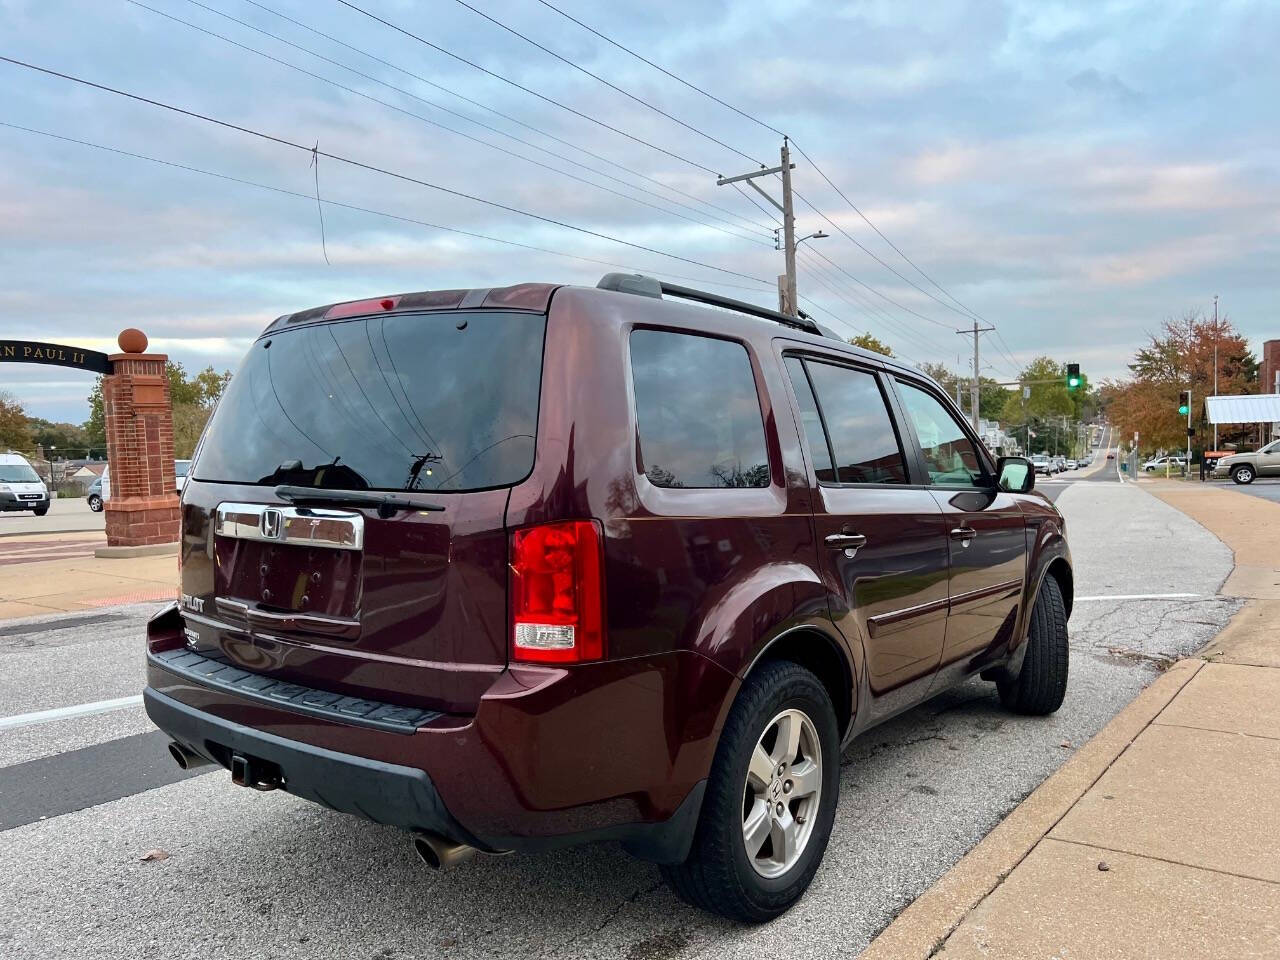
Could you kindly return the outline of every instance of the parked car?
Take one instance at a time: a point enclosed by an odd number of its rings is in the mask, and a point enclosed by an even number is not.
[[[175,460],[175,469],[176,491],[181,495],[192,460],[187,459]]]
[[[96,512],[101,512],[103,508],[103,476],[98,476],[92,481],[87,490],[87,502],[91,511]]]
[[[1179,456],[1163,456],[1148,460],[1143,466],[1144,471],[1149,472],[1172,470],[1176,470],[1181,471],[1186,462],[1184,457]]]
[[[1079,468],[1079,463],[1074,459],[1066,459],[1066,470],[1070,471],[1075,470]]]
[[[1106,458],[1108,461],[1115,460],[1116,456],[1114,452],[1108,452]]]
[[[50,495],[47,487],[26,458],[13,452],[0,454],[0,512],[21,511],[31,511],[39,517],[47,514],[50,504]]]
[[[1023,457],[993,459],[941,387],[897,360],[858,349],[805,320],[640,276],[607,275],[597,289],[546,285],[409,294],[331,305],[278,318],[253,345],[214,413],[183,492],[180,601],[148,622],[146,708],[180,765],[221,764],[237,785],[289,793],[412,832],[417,853],[432,866],[448,866],[476,852],[528,851],[608,839],[656,863],[684,900],[741,921],[765,921],[787,909],[809,885],[829,841],[840,787],[841,749],[856,736],[930,696],[980,674],[1015,713],[1049,714],[1064,702],[1073,580],[1064,524]]]
[[[1233,453],[1216,461],[1213,473],[1214,477],[1230,477],[1238,484],[1248,484],[1258,477],[1269,477],[1280,476],[1280,440],[1276,440],[1255,452]]]
[[[1067,468],[1067,462],[1065,457],[1058,455],[1053,458],[1054,468],[1054,472],[1057,473],[1064,472]]]
[[[1034,454],[1030,458],[1035,473],[1048,477],[1054,473],[1052,460],[1045,454]]]

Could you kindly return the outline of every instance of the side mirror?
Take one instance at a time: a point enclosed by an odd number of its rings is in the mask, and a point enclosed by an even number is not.
[[[1033,466],[1027,458],[1021,457],[1003,457],[998,460],[997,467],[997,481],[999,489],[1007,492],[1024,493],[1031,491],[1034,487],[1035,473]]]

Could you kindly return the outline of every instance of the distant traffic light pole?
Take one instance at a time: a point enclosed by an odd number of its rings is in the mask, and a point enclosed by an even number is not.
[[[1181,391],[1179,413],[1186,413],[1186,458],[1184,470],[1189,475],[1191,459],[1192,420],[1191,416],[1192,390]]]

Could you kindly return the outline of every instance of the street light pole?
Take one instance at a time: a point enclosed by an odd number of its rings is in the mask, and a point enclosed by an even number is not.
[[[1214,374],[1213,391],[1215,398],[1218,394],[1218,372],[1219,368],[1218,353],[1219,334],[1218,317],[1218,295],[1214,295]],[[1214,424],[1214,432],[1213,443],[1215,452],[1218,448],[1218,427],[1216,421]]]

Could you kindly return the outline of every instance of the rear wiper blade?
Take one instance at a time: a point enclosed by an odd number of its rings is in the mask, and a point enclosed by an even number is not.
[[[385,520],[400,510],[409,510],[441,512],[446,508],[438,504],[424,503],[391,494],[385,494],[337,490],[288,485],[281,485],[274,488],[275,495],[281,499],[296,504],[340,504],[354,506],[365,506],[377,508],[379,516]]]

